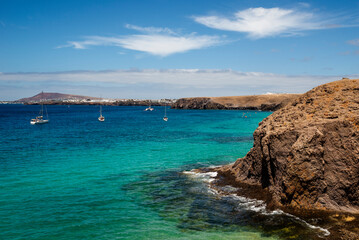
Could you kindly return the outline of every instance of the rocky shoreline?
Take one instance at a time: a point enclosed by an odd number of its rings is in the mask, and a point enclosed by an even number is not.
[[[273,204],[273,199],[272,195],[268,189],[264,189],[258,185],[254,185],[243,182],[238,182],[233,175],[228,175],[221,171],[221,167],[217,168],[212,168],[200,169],[201,172],[210,172],[217,171],[218,174],[215,181],[211,182],[211,187],[216,190],[224,187],[225,186],[229,186],[237,188],[236,195],[259,200],[264,201],[266,208],[270,211],[275,211],[280,210],[286,213],[297,217],[312,225],[328,230],[330,234],[324,237],[325,239],[332,240],[359,240],[359,214],[356,214],[339,211],[305,209],[301,209],[285,206],[280,206]],[[318,240],[323,238],[323,236],[318,236]],[[225,192],[220,194],[226,194]]]
[[[317,237],[309,239],[321,240],[319,239],[338,240],[359,240],[359,214],[355,214],[346,212],[326,210],[301,209],[285,206],[274,205],[272,195],[268,189],[264,189],[260,186],[237,181],[233,175],[227,175],[226,173],[220,172],[223,166],[218,167],[211,167],[191,170],[192,172],[204,174],[213,174],[213,172],[217,172],[217,176],[214,177],[215,181],[210,181],[210,188],[215,190],[219,196],[223,197],[234,194],[249,199],[254,199],[258,201],[262,201],[265,205],[266,211],[267,213],[276,215],[281,214],[296,218],[308,227],[315,229],[318,233]],[[300,239],[298,233],[287,228],[287,235],[292,235],[294,239]],[[231,192],[222,191],[230,185]],[[268,228],[266,231],[271,232]],[[234,192],[233,189],[237,189]]]
[[[344,79],[319,86],[301,96],[263,120],[253,134],[254,138],[254,145],[244,158],[238,159],[235,163],[209,170],[218,172],[214,186],[229,185],[239,188],[238,195],[249,197],[265,201],[269,209],[279,209],[309,221],[317,220],[319,225],[330,230],[331,234],[327,239],[359,239],[359,80]]]
[[[206,97],[184,98],[178,99],[172,106],[172,108],[177,109],[200,109],[223,110],[250,110],[271,111],[275,111],[283,107],[301,95],[302,94],[266,94],[264,95],[241,96],[223,97]]]

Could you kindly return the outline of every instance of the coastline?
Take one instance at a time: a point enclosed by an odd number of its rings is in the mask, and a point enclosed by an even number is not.
[[[234,177],[223,173],[220,169],[233,164],[219,166],[202,168],[198,169],[194,169],[188,172],[184,172],[184,174],[192,173],[210,176],[213,179],[207,180],[209,179],[204,180],[210,184],[207,186],[220,196],[225,196],[234,195],[240,198],[244,198],[253,202],[253,204],[249,209],[256,212],[262,211],[265,214],[271,214],[275,215],[282,214],[296,219],[303,222],[307,227],[318,230],[318,239],[339,240],[337,239],[355,240],[359,239],[359,214],[355,214],[347,212],[326,210],[302,209],[284,206],[278,206],[272,201],[272,197],[268,189],[262,189],[261,186],[236,181]]]
[[[170,104],[168,103],[154,102],[150,102],[146,100],[142,101],[131,101],[111,102],[76,102],[56,101],[47,101],[41,102],[45,105],[75,105],[96,106],[100,105],[105,106],[150,106],[148,105],[155,106],[165,106]],[[22,103],[25,105],[39,105],[42,103],[38,102],[30,102],[26,103]]]
[[[231,192],[239,196],[262,201],[268,211],[279,211],[299,218],[313,226],[317,223],[320,228],[329,229],[331,233],[327,239],[359,239],[359,215],[357,194],[358,174],[358,141],[359,119],[357,114],[359,109],[357,98],[359,80],[342,79],[337,81],[321,85],[304,94],[263,120],[253,134],[254,140],[253,146],[245,157],[237,159],[234,163],[218,167],[193,170],[199,173],[214,172],[216,176],[210,184],[215,189],[220,190],[229,185],[236,190]],[[228,194],[225,190],[220,194]]]
[[[40,105],[38,104],[53,105],[93,105],[116,106],[146,106],[150,105],[155,106],[169,106],[173,109],[219,110],[245,110],[268,111],[275,111],[287,105],[287,104],[303,94],[267,94],[261,95],[239,96],[211,97],[198,97],[174,99],[103,99],[76,95],[72,95],[56,93],[41,93],[32,97],[24,98],[14,101],[1,101],[8,104]],[[44,94],[45,98],[41,98]]]
[[[173,103],[172,108],[179,109],[192,109],[209,110],[207,109],[216,110],[246,110],[269,111],[275,111],[285,106],[292,101],[302,94],[266,94],[264,95],[238,96],[216,97],[204,97],[182,98]]]

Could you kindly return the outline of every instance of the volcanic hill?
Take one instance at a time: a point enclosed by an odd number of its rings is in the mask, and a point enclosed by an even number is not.
[[[99,100],[102,98],[91,97],[87,96],[75,95],[58,93],[54,93],[42,92],[44,93],[40,93],[32,97],[19,99],[17,102],[36,102],[41,101],[60,100],[69,100],[67,99],[82,100],[88,99],[95,100]]]

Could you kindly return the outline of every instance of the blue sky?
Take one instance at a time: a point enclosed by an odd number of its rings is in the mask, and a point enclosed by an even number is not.
[[[268,92],[304,92],[319,84],[339,79],[343,76],[359,78],[359,1],[307,1],[299,2],[279,0],[275,1],[237,0],[195,0],[191,1],[157,0],[106,0],[47,1],[33,0],[0,0],[0,100],[12,100],[33,95],[41,91],[58,92],[117,98],[173,98],[195,96],[216,96],[262,94]]]

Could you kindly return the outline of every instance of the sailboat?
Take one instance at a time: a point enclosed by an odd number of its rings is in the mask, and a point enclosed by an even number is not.
[[[100,105],[100,117],[97,119],[102,122],[106,120],[105,119],[102,115],[102,105]]]
[[[168,120],[168,118],[166,114],[167,105],[165,105],[165,114],[163,118],[163,120],[167,122]]]
[[[40,124],[48,123],[49,121],[46,107],[45,105],[46,116],[47,114],[47,119],[44,119],[44,106],[42,100],[40,100],[41,104],[41,109],[39,114],[40,115],[35,118],[36,119],[31,119],[30,122],[31,125]],[[43,96],[43,91],[42,94],[41,96]]]
[[[146,108],[145,111],[153,111],[155,109],[151,107],[151,105],[149,105],[149,107]]]

